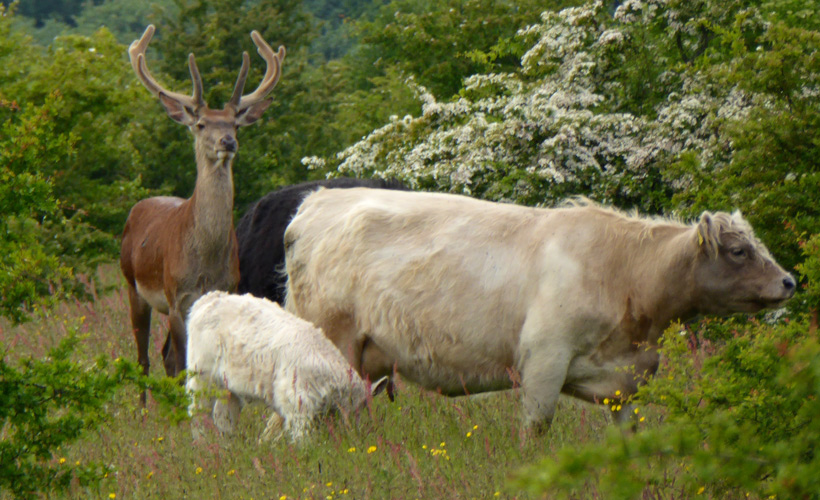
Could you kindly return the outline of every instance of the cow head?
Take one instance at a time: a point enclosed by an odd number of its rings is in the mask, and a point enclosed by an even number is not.
[[[756,312],[762,309],[780,306],[793,296],[796,286],[794,278],[776,263],[764,245],[754,235],[751,227],[739,211],[731,214],[720,212],[713,214],[704,211],[695,229],[698,249],[695,267],[695,284],[701,312],[720,314],[739,312]]]

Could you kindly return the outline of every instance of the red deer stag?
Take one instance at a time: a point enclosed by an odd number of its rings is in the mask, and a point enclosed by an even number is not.
[[[167,375],[175,376],[185,368],[186,338],[185,323],[190,308],[197,298],[212,290],[234,291],[239,279],[237,246],[232,217],[234,190],[232,175],[232,162],[237,150],[236,132],[239,127],[255,123],[273,100],[266,97],[278,82],[285,53],[284,46],[275,53],[257,31],[250,34],[267,66],[263,80],[253,94],[242,95],[249,68],[248,52],[243,53],[243,63],[232,95],[223,110],[210,110],[203,98],[203,85],[193,54],[189,54],[189,67],[193,83],[193,96],[167,91],[152,77],[146,65],[145,52],[156,28],[150,24],[139,41],[133,41],[129,49],[131,63],[142,84],[159,99],[171,119],[188,127],[194,136],[197,177],[193,195],[187,200],[174,197],[154,197],[140,201],[131,210],[123,232],[120,265],[128,285],[131,321],[138,349],[138,360],[146,375],[149,370],[148,344],[152,308],[170,316],[170,331],[163,348],[164,365]]]

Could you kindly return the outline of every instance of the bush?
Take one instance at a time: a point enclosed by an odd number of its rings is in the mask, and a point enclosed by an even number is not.
[[[52,457],[55,451],[104,423],[113,411],[110,402],[123,387],[133,385],[141,390],[150,387],[154,396],[162,403],[162,408],[172,419],[179,420],[184,417],[185,396],[182,388],[173,378],[151,379],[142,376],[140,367],[133,363],[117,359],[112,363],[102,354],[91,365],[74,361],[80,342],[76,327],[71,327],[67,336],[42,359],[26,357],[16,362],[10,361],[11,353],[0,350],[0,422],[4,423],[0,431],[0,491],[7,490],[19,498],[30,498],[36,493],[65,492],[73,480],[83,486],[97,484],[104,476],[106,469],[105,464],[91,463],[69,467]]]

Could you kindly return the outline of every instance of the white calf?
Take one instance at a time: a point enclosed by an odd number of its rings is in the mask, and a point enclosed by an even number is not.
[[[186,388],[192,399],[188,414],[193,415],[195,408],[213,409],[214,422],[221,433],[231,433],[241,409],[240,400],[262,400],[274,411],[260,440],[267,440],[282,428],[295,441],[307,434],[317,417],[338,409],[344,416],[364,405],[368,393],[366,384],[322,331],[310,323],[286,312],[276,303],[248,295],[233,295],[217,291],[209,293],[196,301],[191,310],[187,326],[188,335],[187,358],[188,377]],[[219,398],[214,405],[213,393],[208,394],[207,385],[231,391],[226,403]],[[378,392],[387,383],[385,378],[373,385],[373,393]],[[194,425],[194,437],[200,435],[199,427]]]

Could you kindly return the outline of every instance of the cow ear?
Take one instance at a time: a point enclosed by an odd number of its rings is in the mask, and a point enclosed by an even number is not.
[[[388,386],[389,382],[389,376],[384,376],[371,385],[371,396],[375,396],[382,392]]]
[[[712,216],[708,211],[704,211],[701,216],[698,224],[696,228],[699,249],[711,258],[717,258],[720,240],[719,233],[719,228]]]

